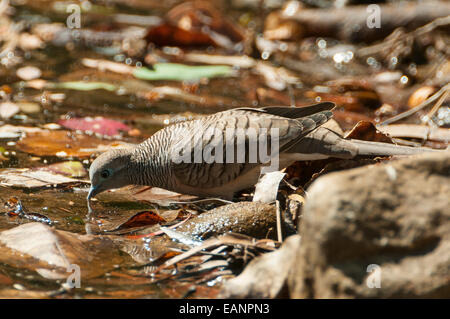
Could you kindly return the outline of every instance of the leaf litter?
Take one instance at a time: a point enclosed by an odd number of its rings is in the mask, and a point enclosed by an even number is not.
[[[439,0],[433,8],[424,3],[412,3],[400,10],[392,4],[382,4],[387,20],[384,31],[365,29],[366,13],[350,3],[342,8],[319,8],[303,3],[290,1],[273,7],[260,8],[264,14],[254,14],[252,1],[243,6],[239,0],[225,5],[199,1],[178,4],[142,1],[100,4],[83,13],[87,20],[77,37],[62,24],[56,22],[66,18],[66,13],[42,1],[32,1],[0,14],[2,21],[0,57],[0,134],[2,167],[0,173],[2,199],[9,199],[0,233],[0,276],[0,282],[11,288],[0,289],[0,296],[49,297],[61,294],[71,297],[192,297],[216,297],[223,279],[236,277],[253,258],[276,250],[281,243],[274,240],[280,232],[283,240],[297,228],[302,219],[302,205],[308,200],[304,189],[319,176],[332,172],[389,160],[385,158],[334,159],[296,163],[286,169],[284,178],[262,190],[246,190],[237,195],[233,204],[212,200],[207,201],[154,188],[130,189],[102,194],[91,219],[79,217],[85,215],[87,168],[95,156],[108,149],[139,143],[172,120],[188,120],[202,114],[239,106],[293,105],[299,107],[324,100],[337,102],[333,131],[350,138],[443,148],[448,148],[448,97],[449,62],[446,50],[448,17],[441,17],[448,5]],[[95,287],[84,293],[57,289],[55,278],[67,279],[67,263],[81,263],[87,283]],[[34,290],[27,280],[14,278],[4,265],[52,280]],[[33,18],[28,26],[12,27],[30,7]],[[258,197],[278,201],[276,205],[249,202]],[[363,26],[358,34],[342,20]],[[84,235],[86,226],[93,223],[96,234]],[[128,9],[143,11],[141,15],[129,15]],[[150,284],[157,282],[163,288],[161,293]],[[412,11],[421,13],[409,20]]]

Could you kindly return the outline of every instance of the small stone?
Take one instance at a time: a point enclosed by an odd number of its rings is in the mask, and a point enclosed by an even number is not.
[[[13,285],[14,288],[21,291],[26,290],[26,288],[22,285],[17,283]]]
[[[42,73],[40,69],[36,67],[32,66],[27,66],[25,67],[20,68],[16,71],[16,75],[20,78],[24,80],[32,80],[36,79],[40,77]]]
[[[20,110],[17,104],[16,103],[8,102],[4,102],[0,104],[0,117],[3,119],[8,119],[10,118],[19,112]]]

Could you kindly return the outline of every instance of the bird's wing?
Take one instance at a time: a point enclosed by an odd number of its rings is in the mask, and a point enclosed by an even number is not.
[[[263,109],[235,109],[214,114],[205,118],[184,123],[177,133],[178,141],[174,143],[171,149],[172,172],[179,183],[190,187],[207,188],[219,187],[232,182],[252,169],[264,162],[261,155],[277,156],[297,143],[306,135],[327,121],[333,114],[328,110],[329,104],[325,110],[320,109],[315,113],[310,109],[297,113],[290,107],[274,107]],[[300,114],[309,114],[303,117],[296,117]],[[272,149],[272,143],[279,143],[274,145],[275,153]],[[266,160],[270,159],[266,156]]]
[[[235,110],[244,110],[253,112],[264,113],[283,117],[287,118],[296,119],[312,115],[321,112],[326,111],[330,111],[336,107],[335,103],[331,102],[324,102],[316,104],[302,107],[272,106],[260,108],[239,108]]]
[[[350,139],[346,139],[327,128],[323,127],[319,127],[318,129],[312,132],[303,138],[302,142],[289,149],[286,153],[296,153],[306,155],[320,154],[322,158],[324,156],[339,158],[352,158],[358,155],[381,156],[404,155],[410,155],[417,154],[429,151],[438,151],[432,149],[421,147],[414,147],[404,146],[387,143]]]

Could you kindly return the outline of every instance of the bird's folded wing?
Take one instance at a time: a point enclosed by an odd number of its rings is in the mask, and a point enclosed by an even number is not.
[[[331,102],[324,102],[316,104],[302,107],[272,106],[260,108],[240,108],[236,110],[244,110],[253,112],[266,113],[287,118],[296,119],[312,115],[321,112],[326,111],[330,111],[335,108],[336,104]]]
[[[318,113],[313,113],[312,109],[302,112],[308,116],[296,117],[291,107],[275,107],[263,109],[236,109],[215,114],[202,119],[184,123],[183,128],[178,134],[178,142],[174,144],[171,150],[172,171],[179,183],[187,186],[207,188],[221,186],[231,182],[262,163],[261,152],[270,157],[277,156],[297,143],[306,135],[327,121],[333,115],[328,109],[329,105],[323,110],[323,105],[318,108]],[[233,151],[230,157],[229,145],[233,145]],[[277,144],[272,148],[272,142]]]

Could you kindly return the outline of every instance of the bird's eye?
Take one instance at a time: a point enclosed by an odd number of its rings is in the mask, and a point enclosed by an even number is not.
[[[106,179],[107,178],[110,176],[110,171],[108,170],[103,170],[100,174],[101,177]]]

